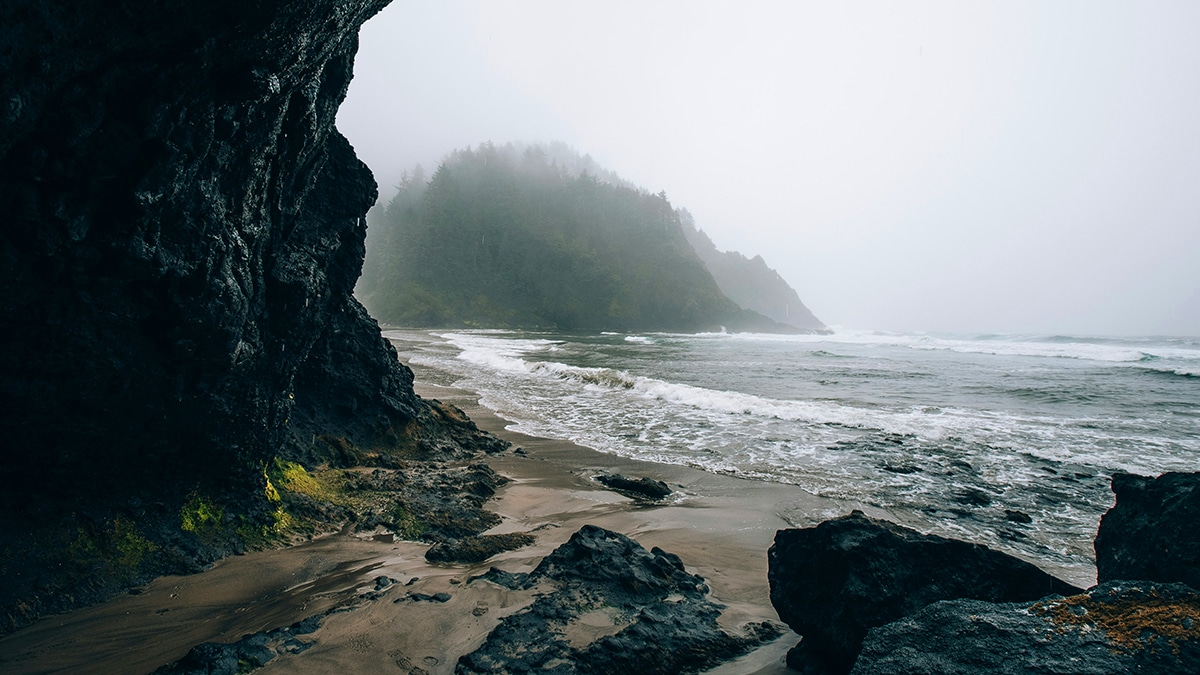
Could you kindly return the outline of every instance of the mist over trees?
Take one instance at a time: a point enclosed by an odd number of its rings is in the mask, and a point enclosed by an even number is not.
[[[750,258],[736,251],[720,251],[704,231],[698,228],[691,214],[685,209],[679,209],[680,219],[685,236],[724,294],[743,308],[755,311],[776,321],[810,331],[828,330],[804,304],[795,290],[773,269],[769,267],[760,255]]]
[[[687,239],[681,217],[664,194],[649,194],[561,144],[528,146],[484,144],[451,153],[428,178],[421,166],[405,174],[387,207],[374,209],[369,220],[366,261],[356,294],[377,319],[387,324],[418,327],[514,327],[568,330],[661,331],[742,330],[769,331],[794,330],[739,305],[726,297]]]

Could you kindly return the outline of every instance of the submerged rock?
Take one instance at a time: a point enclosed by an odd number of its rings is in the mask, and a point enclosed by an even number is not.
[[[435,544],[424,554],[427,561],[435,563],[451,563],[474,564],[480,563],[499,553],[517,549],[533,544],[536,540],[532,535],[521,533],[507,533],[503,534],[470,536]]]
[[[1200,595],[1185,585],[1147,582],[1109,582],[1076,596],[1051,598],[1034,603],[995,604],[976,600],[940,601],[897,621],[869,631],[851,675],[1021,675],[1032,673],[1071,675],[1115,675],[1123,673],[1153,673],[1157,675],[1193,675],[1200,672]]]
[[[667,674],[699,672],[739,655],[780,634],[779,628],[770,623],[751,624],[739,636],[721,629],[717,623],[721,607],[706,599],[708,589],[701,577],[688,573],[677,556],[655,548],[648,552],[627,536],[587,525],[547,557],[528,575],[513,575],[494,569],[483,577],[511,588],[552,587],[524,610],[504,618],[479,649],[460,658],[455,672],[459,675],[505,672],[546,672],[564,675],[579,673],[626,675],[632,673]]]
[[[672,494],[672,490],[663,482],[644,477],[634,479],[618,474],[602,474],[597,476],[596,480],[612,490],[634,498],[655,501],[661,500]]]
[[[781,618],[804,639],[788,654],[788,665],[808,673],[847,673],[853,665],[867,631],[906,616],[937,600],[968,598],[998,602],[1035,600],[1051,594],[1075,594],[1080,590],[1019,559],[983,546],[922,533],[856,512],[820,524],[813,528],[780,530],[768,553],[771,600]]]
[[[1155,478],[1119,473],[1112,477],[1112,489],[1116,496],[1116,504],[1102,517],[1094,543],[1099,582],[1122,579],[1183,583],[1200,590],[1200,473],[1167,473]]]

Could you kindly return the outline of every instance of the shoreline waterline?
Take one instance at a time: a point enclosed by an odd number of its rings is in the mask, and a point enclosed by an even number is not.
[[[683,466],[750,481],[794,485],[811,494],[876,513],[915,530],[977,543],[1022,558],[1078,586],[1090,586],[1096,578],[1092,542],[1099,519],[1114,501],[1108,482],[1117,470],[1152,475],[1193,465],[1200,456],[1200,419],[1187,402],[1200,397],[1188,377],[1159,377],[1128,359],[1129,342],[1096,344],[991,336],[973,342],[916,335],[767,336],[747,334],[573,334],[500,330],[388,330],[384,331],[421,382],[471,390],[481,408],[502,418],[504,429],[573,442],[607,456],[643,460],[654,466]],[[1200,359],[1200,352],[1180,342],[1171,367]],[[784,514],[791,526],[816,524],[803,515]]]
[[[715,599],[727,607],[720,623],[730,630],[748,622],[779,621],[769,600],[765,556],[776,531],[797,517],[814,524],[861,506],[815,497],[794,486],[753,481],[682,466],[659,464],[609,455],[565,441],[535,437],[508,430],[509,423],[479,404],[474,391],[417,383],[419,395],[461,407],[478,426],[512,442],[525,451],[478,459],[510,479],[485,506],[504,519],[489,533],[532,532],[538,541],[530,547],[499,554],[478,565],[432,565],[423,559],[427,544],[373,539],[369,534],[334,533],[287,547],[226,558],[198,575],[158,578],[130,595],[45,619],[0,639],[0,666],[8,673],[78,672],[148,672],[182,657],[192,646],[209,641],[232,643],[247,633],[278,628],[328,610],[370,588],[373,578],[384,575],[412,585],[405,591],[451,594],[447,604],[375,602],[354,611],[331,614],[313,636],[314,645],[303,654],[281,656],[257,672],[302,673],[372,673],[405,659],[433,675],[453,673],[455,659],[483,641],[497,617],[519,610],[510,594],[485,583],[464,583],[493,566],[514,572],[527,572],[586,523],[630,535],[647,549],[656,546],[680,556],[689,571],[705,577]],[[606,489],[592,478],[605,471],[666,481],[678,494],[661,506],[647,506]],[[786,630],[783,637],[713,671],[714,675],[786,673],[782,658],[798,637]],[[492,609],[482,617],[472,615],[482,607]]]

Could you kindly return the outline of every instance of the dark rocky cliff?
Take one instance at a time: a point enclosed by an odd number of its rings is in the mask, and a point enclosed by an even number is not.
[[[333,123],[348,86],[359,27],[389,0],[250,0],[173,3],[19,0],[0,4],[0,236],[0,513],[5,544],[0,561],[5,607],[33,591],[45,597],[46,578],[24,578],[20,562],[46,554],[48,543],[25,535],[48,523],[117,549],[142,543],[156,551],[153,521],[179,526],[179,505],[196,494],[253,509],[265,486],[264,467],[273,456],[335,460],[376,450],[420,454],[424,421],[443,420],[412,392],[412,376],[351,293],[363,261],[366,210],[377,198],[374,179]],[[79,543],[73,534],[58,542],[69,547]]]

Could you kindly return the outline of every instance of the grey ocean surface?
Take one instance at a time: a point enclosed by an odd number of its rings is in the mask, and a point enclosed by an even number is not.
[[[925,530],[992,546],[1084,575],[1092,569],[1092,540],[1100,517],[1114,502],[1108,481],[1115,470],[1151,475],[1169,471],[1200,471],[1200,339],[989,335],[957,336],[840,331],[833,335],[673,334],[568,334],[503,331],[388,331],[423,381],[477,390],[484,404],[526,434],[569,440],[603,452],[664,463],[683,464],[751,479],[795,484],[814,494],[884,509]]]

